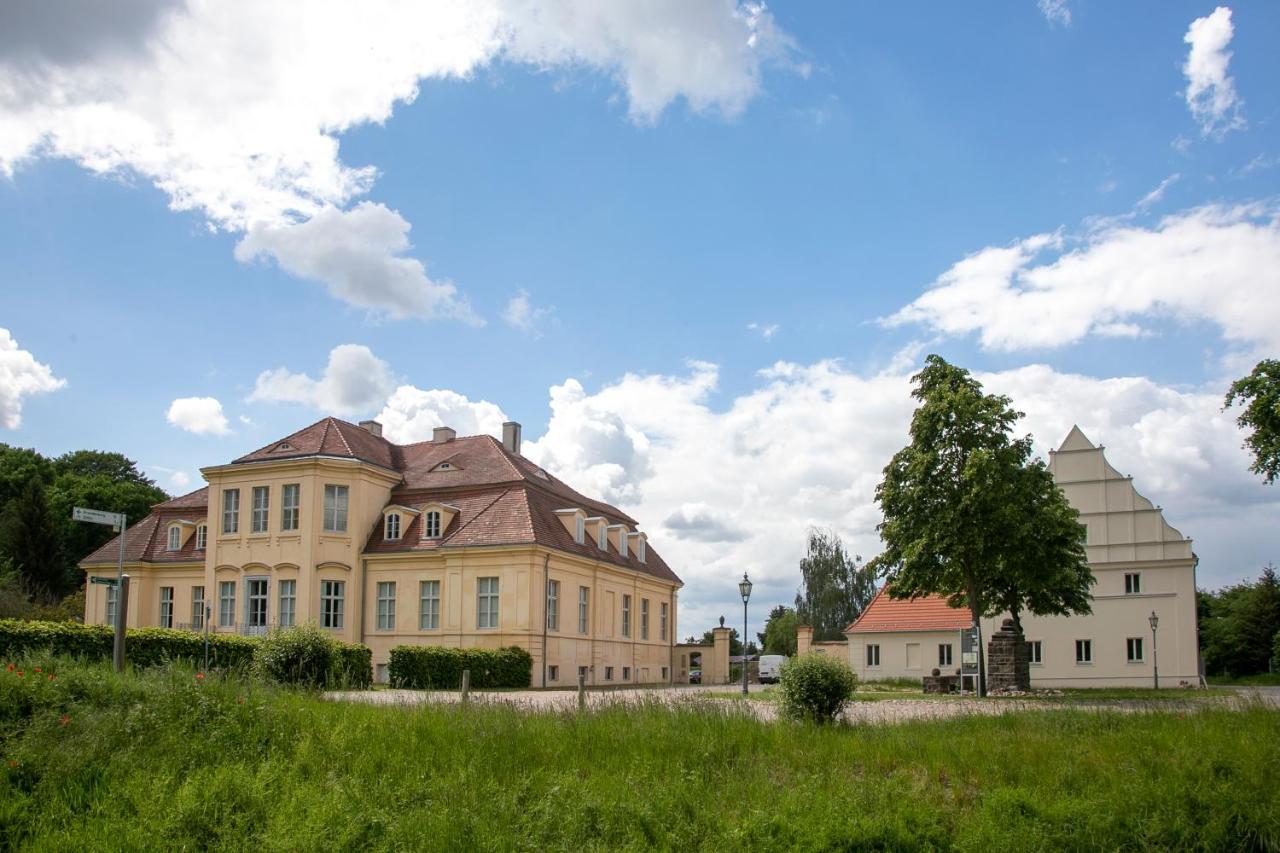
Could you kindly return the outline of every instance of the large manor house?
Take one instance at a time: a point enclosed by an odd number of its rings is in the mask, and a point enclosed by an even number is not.
[[[125,569],[131,579],[127,624],[249,634],[312,621],[338,638],[370,646],[377,680],[384,681],[391,647],[408,644],[477,647],[521,646],[533,655],[533,685],[576,685],[580,672],[590,684],[669,682],[680,580],[652,548],[632,517],[614,507],[584,496],[521,455],[521,425],[505,423],[501,441],[487,435],[459,438],[450,427],[436,428],[431,441],[400,446],[386,440],[377,421],[352,423],[329,417],[227,464],[202,469],[207,487],[160,504],[125,533]],[[85,623],[113,624],[116,604],[114,586],[87,584]],[[120,545],[114,539],[81,561],[88,575],[115,576]]]

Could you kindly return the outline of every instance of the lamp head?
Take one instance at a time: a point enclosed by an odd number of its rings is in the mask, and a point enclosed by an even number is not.
[[[745,605],[748,602],[753,586],[746,573],[744,572],[743,580],[738,583],[740,594]]]
[[[1159,619],[1157,615],[1153,609],[1151,614],[1148,619],[1150,627],[1153,632],[1157,629]]]

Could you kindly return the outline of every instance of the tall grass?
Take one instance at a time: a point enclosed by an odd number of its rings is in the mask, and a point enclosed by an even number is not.
[[[1280,849],[1280,714],[1255,706],[1238,712],[1210,707],[1193,714],[1123,714],[1062,710],[859,729],[758,722],[730,702],[673,710],[653,705],[577,714],[532,714],[499,707],[376,707],[209,677],[179,666],[117,677],[105,666],[27,659],[22,680],[0,668],[0,837],[7,846],[37,849],[618,849],[893,849],[1022,850],[1115,848],[1241,850]],[[42,681],[28,680],[38,664]]]

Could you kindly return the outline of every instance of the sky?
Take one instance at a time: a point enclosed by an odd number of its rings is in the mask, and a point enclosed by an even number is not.
[[[1280,555],[1280,491],[1252,475],[1224,390],[1280,344],[1280,7],[1270,4],[1016,0],[997,4],[504,0],[402,2],[262,4],[241,0],[10,0],[0,15],[0,441],[56,454],[81,447],[123,451],[172,494],[199,487],[201,466],[223,463],[328,415],[381,420],[393,441],[423,440],[436,425],[497,434],[507,418],[525,424],[525,454],[582,490],[628,510],[682,579],[680,634],[741,618],[736,582],[745,570],[755,582],[752,622],[794,597],[808,528],[831,528],[867,559],[879,551],[874,489],[890,456],[907,442],[912,375],[931,352],[971,369],[988,390],[1009,395],[1043,456],[1077,424],[1194,545],[1204,588],[1247,580]]]

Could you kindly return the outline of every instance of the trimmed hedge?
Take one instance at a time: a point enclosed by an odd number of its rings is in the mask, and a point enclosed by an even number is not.
[[[0,623],[0,658],[15,657],[23,653],[47,651],[88,659],[112,659],[114,632],[110,626],[2,619]],[[187,660],[199,665],[204,661],[205,634],[162,628],[127,629],[126,650],[129,663],[137,667],[155,666],[174,660]],[[212,633],[208,635],[210,667],[221,669],[248,668],[260,643],[258,638]],[[359,688],[368,687],[372,679],[371,651],[363,645],[339,643],[335,680]]]
[[[526,650],[518,647],[505,647],[498,649],[472,648],[456,648],[436,646],[395,646],[390,653],[388,673],[390,684],[396,687],[420,689],[455,689],[460,687],[462,671],[469,668],[471,675],[471,686],[477,688],[527,688],[531,685],[532,657]]]

